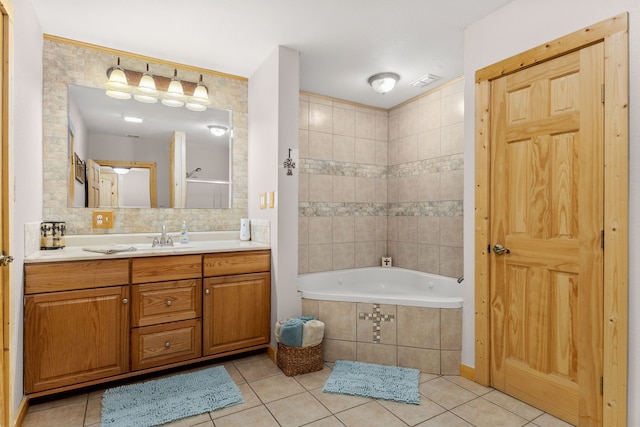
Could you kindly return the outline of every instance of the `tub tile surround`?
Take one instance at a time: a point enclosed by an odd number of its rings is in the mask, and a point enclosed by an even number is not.
[[[413,307],[365,303],[325,301],[302,299],[302,315],[314,316],[325,323],[324,360],[328,362],[339,360],[350,360],[419,369],[422,372],[438,375],[458,375],[461,361],[462,329],[462,309]],[[375,337],[379,337],[377,343]]]
[[[463,80],[457,80],[389,111],[353,105],[311,94],[300,94],[299,274],[380,265],[382,256],[391,256],[395,266],[453,277],[462,276],[463,179]]]
[[[170,230],[178,230],[185,219],[190,231],[223,231],[238,230],[241,217],[246,217],[248,208],[247,183],[248,164],[247,147],[248,137],[247,126],[247,81],[216,74],[203,72],[203,80],[209,89],[213,105],[219,108],[232,110],[234,131],[232,175],[233,185],[232,209],[182,209],[160,208],[149,209],[127,208],[114,208],[115,220],[113,229],[92,229],[92,209],[67,207],[68,173],[66,168],[59,166],[68,164],[67,85],[72,84],[103,89],[106,77],[105,70],[116,63],[116,54],[78,44],[67,43],[45,38],[43,46],[43,130],[43,161],[44,167],[43,220],[63,220],[67,222],[68,235],[81,234],[130,233],[155,232],[164,223]],[[173,74],[174,65],[160,63],[129,55],[120,55],[124,68],[143,70],[147,61],[155,74],[169,76]],[[177,66],[179,78],[189,81],[198,81],[201,72],[187,67],[182,68]]]

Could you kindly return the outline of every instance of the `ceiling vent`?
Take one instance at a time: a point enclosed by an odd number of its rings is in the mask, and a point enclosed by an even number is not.
[[[428,74],[419,78],[410,84],[412,86],[420,88],[424,87],[433,82],[439,79],[440,79],[440,77],[432,74]]]

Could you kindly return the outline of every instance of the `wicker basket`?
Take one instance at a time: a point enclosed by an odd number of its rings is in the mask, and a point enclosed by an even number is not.
[[[322,343],[316,346],[308,347],[291,347],[278,343],[278,349],[276,357],[277,365],[283,372],[287,376],[293,376],[318,371],[323,369],[323,358]]]

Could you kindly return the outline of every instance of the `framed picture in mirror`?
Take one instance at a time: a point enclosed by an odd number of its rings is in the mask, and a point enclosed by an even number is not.
[[[76,152],[74,154],[75,175],[75,179],[81,183],[84,184],[86,180],[86,165],[84,161],[80,159]]]

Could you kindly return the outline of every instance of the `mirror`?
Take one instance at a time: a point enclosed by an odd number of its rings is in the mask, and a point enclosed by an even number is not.
[[[107,97],[104,90],[73,85],[68,85],[69,153],[69,207],[94,207],[231,208],[232,193],[231,170],[233,133],[231,111],[213,108],[200,112],[166,106],[160,103],[150,104],[139,102],[133,99],[123,100]],[[219,126],[227,130],[221,135],[214,135],[208,126]],[[125,121],[125,117],[142,119],[142,122]]]

